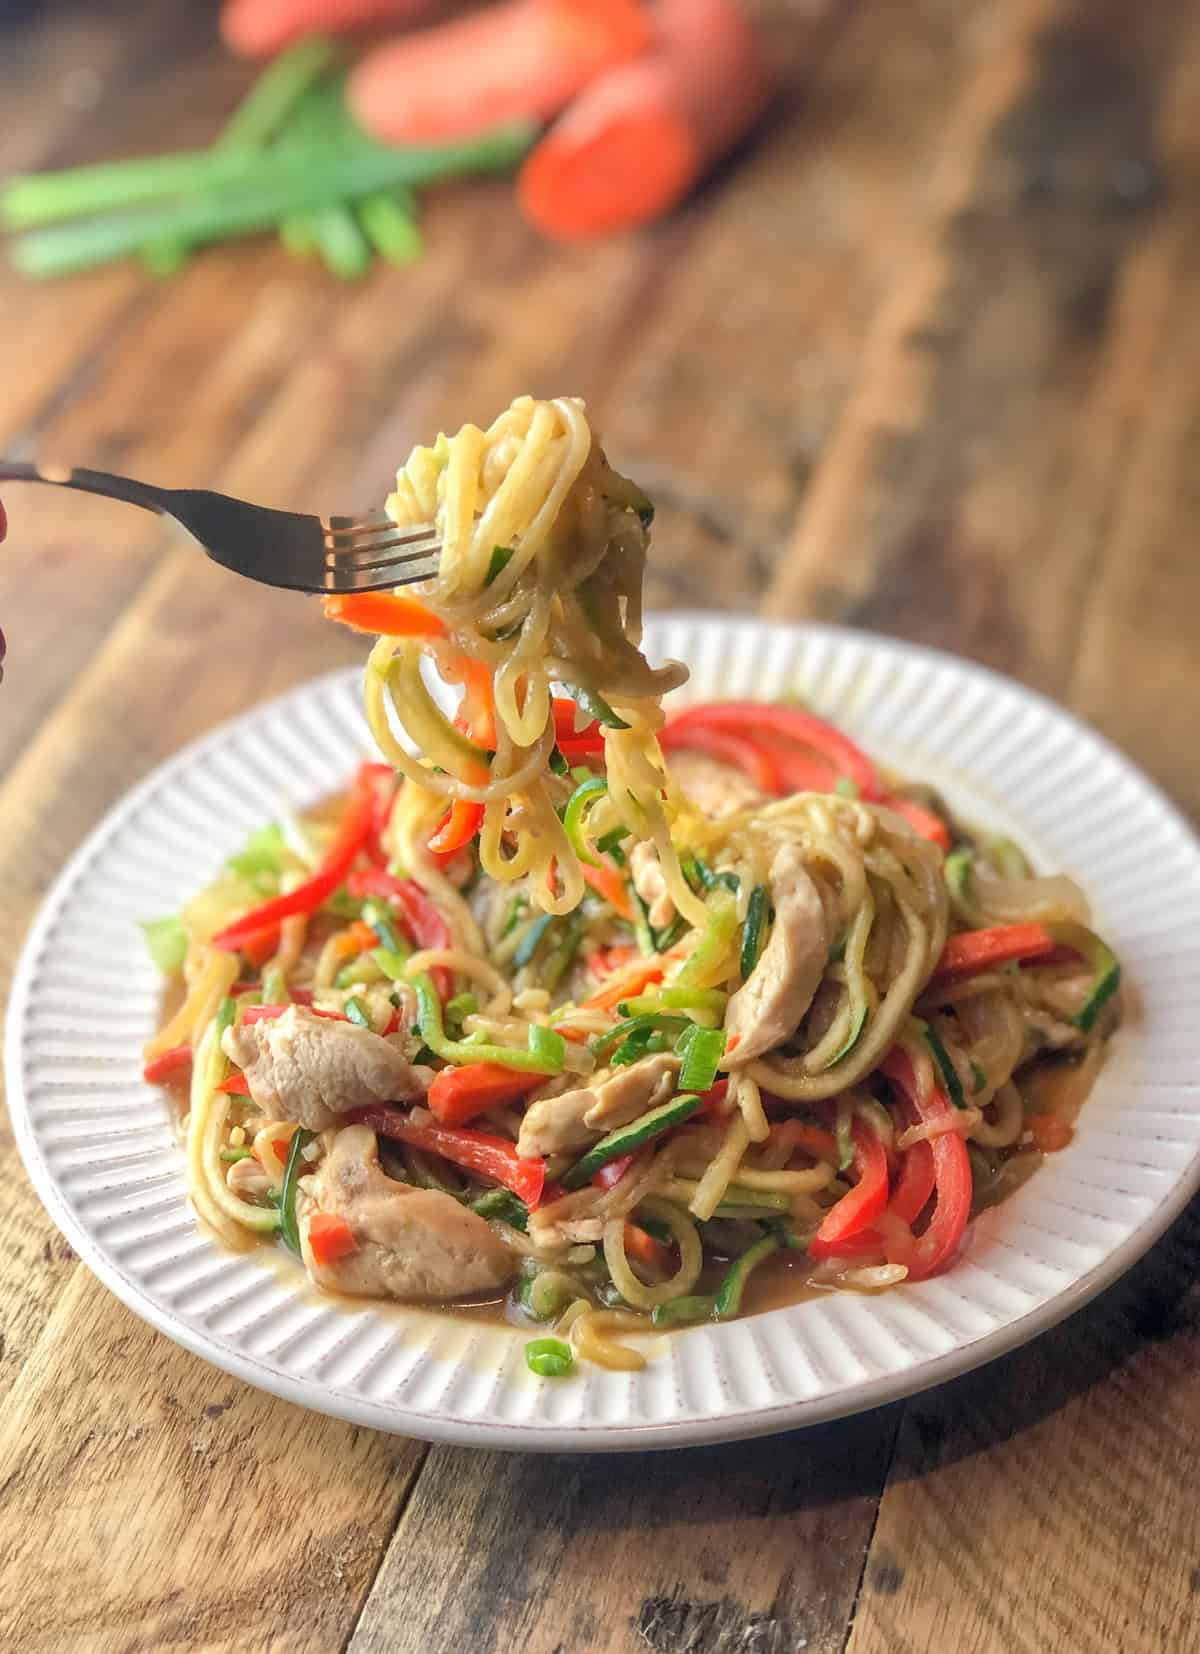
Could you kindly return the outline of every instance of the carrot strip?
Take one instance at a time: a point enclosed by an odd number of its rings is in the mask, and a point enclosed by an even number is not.
[[[949,977],[967,975],[1015,961],[1043,958],[1053,953],[1058,945],[1045,926],[1034,921],[1000,926],[958,934],[948,938],[932,976],[935,981]]]
[[[345,1219],[328,1212],[316,1212],[311,1219],[308,1228],[308,1243],[314,1259],[319,1265],[329,1265],[358,1250],[358,1243],[352,1229]]]
[[[348,594],[328,594],[321,601],[326,617],[368,634],[394,636],[441,636],[444,632],[443,623],[423,605],[412,599],[383,592],[368,592]]]
[[[580,870],[586,883],[607,901],[621,917],[632,920],[633,911],[625,881],[616,869],[605,866],[593,867],[581,863]]]

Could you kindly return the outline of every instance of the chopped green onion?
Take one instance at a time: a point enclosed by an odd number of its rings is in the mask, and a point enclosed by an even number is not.
[[[563,1377],[570,1373],[574,1364],[574,1358],[570,1347],[559,1339],[543,1338],[528,1342],[525,1349],[526,1364],[533,1373],[541,1377]]]
[[[677,1085],[680,1091],[704,1093],[714,1085],[720,1063],[725,1053],[726,1035],[722,1029],[704,1029],[693,1023],[681,1035],[675,1047],[676,1052],[682,1059]]]
[[[246,98],[222,131],[219,142],[223,148],[256,151],[277,136],[300,102],[334,61],[337,52],[332,42],[319,36],[310,36],[297,42],[282,53],[262,71]]]
[[[619,717],[603,696],[596,692],[582,687],[564,684],[564,688],[569,696],[592,718],[607,728],[626,730],[632,726]]]
[[[301,1153],[317,1134],[305,1128],[297,1128],[292,1136],[279,1200],[280,1222],[280,1232],[285,1243],[297,1256],[302,1255],[296,1215],[296,1187],[298,1182]]]
[[[221,148],[13,180],[0,195],[0,214],[7,226],[50,225],[21,237],[12,248],[13,263],[27,276],[46,277],[86,269],[173,239],[193,243],[253,233],[275,227],[291,215],[461,172],[509,168],[528,148],[532,129],[522,126],[502,129],[464,142],[428,147],[386,148],[366,140],[334,149],[275,149],[256,154]],[[79,213],[88,215],[69,223],[53,223]]]
[[[221,1001],[217,1011],[216,1022],[218,1036],[233,1024],[236,1019],[238,1007],[235,999],[227,995]]]
[[[491,585],[512,559],[515,554],[515,548],[501,545],[495,545],[492,551],[485,579],[485,585]]]
[[[360,1027],[371,1030],[371,1021],[365,1009],[358,998],[352,996],[345,1001],[343,1009],[349,1020]]]
[[[709,920],[696,947],[684,963],[674,979],[677,986],[710,986],[704,979],[716,970],[721,980],[725,975],[724,962],[733,942],[737,928],[737,904],[728,890],[710,890],[708,902]]]
[[[675,1039],[690,1026],[695,1026],[682,1016],[654,1012],[632,1017],[615,1025],[612,1029],[590,1042],[589,1048],[598,1062],[602,1062],[616,1049],[625,1046],[633,1036],[647,1036],[656,1032],[662,1032]]]
[[[586,818],[593,805],[608,792],[608,785],[605,779],[588,775],[575,789],[567,803],[563,817],[563,826],[567,837],[580,860],[591,866],[600,865],[591,851],[586,834]]]
[[[767,887],[759,883],[751,892],[748,903],[740,955],[740,970],[743,981],[748,980],[758,962],[762,951],[767,910]]]
[[[456,1021],[461,1023],[466,1016],[478,1013],[479,1003],[477,996],[469,991],[456,995],[448,1000],[444,1008],[444,1016],[447,1021]]]
[[[484,1042],[457,1041],[448,1037],[444,1030],[441,1005],[429,974],[422,972],[414,975],[410,981],[417,998],[420,1036],[431,1052],[445,1061],[458,1064],[485,1061],[500,1063],[519,1070],[538,1073],[562,1072],[562,1061],[553,1061],[548,1046],[545,1056],[526,1050]]]
[[[177,915],[146,922],[141,925],[149,953],[157,969],[165,975],[177,975],[182,969],[189,945],[188,933]]]
[[[601,837],[596,843],[595,848],[603,854],[608,855],[618,866],[622,866],[626,863],[624,853],[620,848],[623,840],[629,836],[629,830],[622,827],[615,827]]]
[[[282,828],[279,824],[272,824],[252,832],[241,852],[227,859],[227,866],[240,876],[256,884],[265,877],[275,882],[282,871],[286,844]]]
[[[310,215],[319,251],[328,269],[342,280],[357,280],[369,270],[372,260],[371,247],[354,213],[341,200],[324,204]]]
[[[528,1028],[527,1043],[530,1054],[554,1066],[555,1071],[561,1071],[565,1061],[565,1040],[556,1030],[537,1024],[531,1023]]]

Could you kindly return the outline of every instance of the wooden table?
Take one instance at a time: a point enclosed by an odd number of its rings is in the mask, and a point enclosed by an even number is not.
[[[785,88],[776,118],[747,155],[672,222],[645,236],[570,251],[545,247],[519,226],[504,182],[447,190],[428,206],[426,261],[348,289],[264,243],[206,253],[166,287],[130,267],[40,289],[0,276],[0,451],[61,457],[306,508],[376,501],[413,440],[500,408],[516,391],[583,393],[618,462],[659,500],[651,601],[834,619],[943,646],[998,667],[1066,702],[1120,743],[1194,816],[1200,811],[1200,558],[1200,14],[1183,0],[863,0],[824,20],[798,0],[763,5]],[[0,1249],[0,1646],[13,1650],[690,1651],[701,1653],[1183,1654],[1199,1641],[1200,1208],[1195,1206],[1123,1283],[1033,1346],[912,1402],[778,1440],[638,1459],[530,1458],[430,1447],[317,1418],[222,1376],[151,1332],[94,1280],[55,1231],[28,1186],[7,1133]],[[98,502],[12,491],[0,593],[10,653],[0,704],[0,976],[62,860],[113,800],[182,742],[259,698],[361,653],[301,599],[240,588],[151,520]],[[56,6],[0,31],[0,163],[5,171],[207,138],[247,80],[214,46],[209,6]]]

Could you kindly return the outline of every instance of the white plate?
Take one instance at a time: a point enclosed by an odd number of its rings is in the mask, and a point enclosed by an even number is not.
[[[354,671],[322,678],[215,731],[161,767],[110,814],[78,852],[52,891],[23,951],[12,995],[7,1042],[8,1098],[19,1146],[41,1198],[79,1255],[124,1302],[168,1336],[219,1367],[286,1398],[365,1425],[478,1446],[552,1450],[611,1450],[682,1445],[778,1431],[857,1411],[945,1380],[1017,1346],[1076,1309],[1133,1263],[1177,1215],[1200,1182],[1200,952],[1200,848],[1177,813],[1122,757],[1068,715],[1014,684],[950,658],[851,632],[682,615],[649,624],[649,652],[690,662],[689,698],[798,692],[893,767],[936,784],[964,815],[1012,832],[1044,867],[1076,875],[1123,960],[1131,1010],[1069,1148],[1049,1161],[1013,1198],[975,1223],[964,1256],[946,1276],[872,1298],[838,1294],[737,1322],[641,1340],[650,1364],[634,1375],[587,1367],[566,1382],[538,1381],[524,1367],[522,1333],[433,1312],[366,1305],[350,1312],[317,1297],[286,1263],[221,1251],[197,1226],[185,1201],[184,1167],[160,1092],[141,1082],[139,1048],[156,1023],[160,989],[135,921],[176,909],[281,802],[301,808],[341,785],[368,744]]]

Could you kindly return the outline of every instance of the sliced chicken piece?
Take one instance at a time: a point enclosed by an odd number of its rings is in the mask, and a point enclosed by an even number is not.
[[[292,1005],[281,1017],[226,1029],[221,1049],[245,1074],[253,1101],[271,1117],[291,1121],[316,1131],[335,1125],[338,1115],[356,1107],[384,1101],[412,1101],[424,1096],[432,1077],[431,1071],[411,1065],[395,1043],[355,1024],[318,1017],[304,1007]]]
[[[784,845],[777,851],[771,865],[769,881],[775,918],[770,938],[749,978],[729,1001],[724,1024],[731,1043],[737,1035],[737,1047],[727,1060],[730,1066],[745,1064],[789,1037],[795,1031],[812,1002],[826,966],[830,944],[821,896],[796,845]]]
[[[680,1059],[669,1053],[649,1055],[626,1067],[616,1069],[598,1085],[593,1079],[594,1104],[585,1117],[585,1123],[595,1130],[605,1133],[631,1121],[667,1100],[672,1093],[680,1067]]]
[[[639,841],[630,853],[629,862],[634,888],[646,907],[649,924],[656,929],[666,928],[674,920],[676,909],[666,884],[655,846],[651,841]]]
[[[637,1118],[671,1095],[680,1060],[669,1053],[647,1057],[605,1076],[594,1076],[588,1086],[535,1102],[525,1112],[518,1139],[518,1154],[525,1158],[541,1157],[587,1146],[610,1130]]]
[[[737,812],[766,801],[767,796],[744,774],[735,768],[697,751],[681,750],[670,754],[669,770],[683,792],[699,810],[714,820],[721,820]]]
[[[368,1126],[352,1125],[340,1130],[312,1183],[312,1196],[299,1217],[304,1262],[313,1281],[323,1288],[355,1295],[413,1301],[437,1301],[496,1291],[504,1286],[514,1272],[517,1260],[484,1219],[441,1191],[411,1188],[388,1177],[379,1164],[376,1136]],[[355,1250],[331,1263],[319,1264],[313,1256],[309,1236],[310,1223],[318,1211],[337,1215],[349,1225],[358,1244]]]

